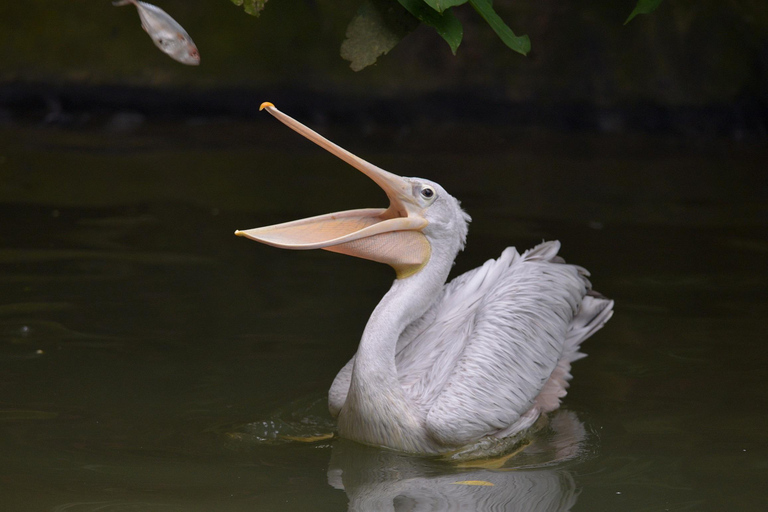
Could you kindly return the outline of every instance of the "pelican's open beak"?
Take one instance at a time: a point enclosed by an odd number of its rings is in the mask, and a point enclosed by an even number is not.
[[[275,225],[235,232],[239,236],[243,236],[272,246],[290,249],[321,249],[355,256],[392,265],[400,279],[414,274],[426,265],[431,253],[431,246],[421,230],[428,224],[422,213],[422,207],[415,201],[411,183],[360,158],[338,146],[292,118],[279,111],[273,104],[265,102],[260,107],[297,132],[364,173],[382,188],[391,201],[388,209],[366,209],[338,212]]]

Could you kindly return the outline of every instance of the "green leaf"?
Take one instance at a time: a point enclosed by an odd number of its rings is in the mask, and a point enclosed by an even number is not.
[[[527,35],[520,36],[516,36],[513,32],[504,22],[493,9],[491,0],[468,0],[473,7],[486,21],[507,46],[517,52],[526,55],[530,52],[531,44]]]
[[[463,28],[460,22],[454,15],[450,9],[445,10],[442,14],[436,12],[425,4],[423,0],[398,0],[399,3],[412,15],[425,24],[434,28],[437,32],[449,45],[453,54],[455,55],[463,37]]]
[[[662,0],[638,0],[638,1],[634,9],[624,23],[624,25],[628,24],[633,18],[639,14],[648,14],[656,10],[659,5],[661,4]]]
[[[251,15],[255,16],[259,16],[260,12],[264,9],[265,5],[268,0],[231,0],[235,5],[240,6],[244,6],[245,12]]]
[[[469,0],[420,0],[419,3],[425,3],[435,11],[441,13],[450,8],[456,6],[461,5],[467,2]],[[401,4],[404,2],[400,2]]]
[[[404,37],[418,26],[419,22],[406,10],[400,5],[389,0],[364,0],[355,16],[347,27],[346,38],[340,48],[341,57],[350,62],[350,66],[353,71],[359,71],[375,63],[378,57],[387,53]]]

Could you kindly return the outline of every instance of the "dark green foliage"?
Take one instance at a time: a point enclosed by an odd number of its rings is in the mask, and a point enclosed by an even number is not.
[[[351,61],[351,68],[356,71],[374,63],[378,57],[386,53],[394,47],[401,38],[414,29],[403,17],[403,12],[409,13],[411,17],[435,29],[440,36],[446,41],[455,55],[463,37],[463,27],[450,8],[469,2],[486,21],[508,47],[524,55],[530,51],[530,39],[526,36],[516,36],[493,9],[491,0],[396,0],[404,10],[394,8],[395,4],[390,0],[365,0],[347,29],[347,37],[342,45],[341,52],[342,57]]]
[[[453,54],[456,54],[463,37],[463,27],[453,13],[452,8],[469,3],[490,26],[506,46],[523,55],[527,55],[531,49],[531,42],[527,35],[517,36],[495,11],[492,0],[364,0],[347,28],[346,37],[341,47],[341,56],[351,62],[350,66],[353,70],[358,71],[376,62],[378,57],[387,53],[406,35],[415,29],[419,22],[432,27],[448,44]],[[626,24],[639,14],[647,14],[652,12],[661,4],[662,0],[638,0],[634,9],[625,22]],[[230,0],[237,5],[243,5],[246,12],[257,16],[264,8],[267,0]]]
[[[434,10],[441,13],[451,7],[461,5],[467,2],[469,0],[419,0],[421,3],[425,3]]]
[[[342,57],[352,62],[351,67],[356,71],[374,63],[378,56],[385,54],[397,44],[397,35],[401,38],[416,27],[403,29],[405,24],[400,12],[387,4],[393,4],[392,0],[375,0],[376,6],[372,8],[371,0],[365,0],[347,29],[347,37],[342,46]],[[396,0],[400,5],[417,20],[435,29],[440,36],[447,42],[455,55],[463,37],[463,27],[452,12],[452,8],[468,2],[479,13],[508,47],[524,55],[530,51],[530,41],[528,36],[516,36],[493,9],[491,0]]]
[[[411,14],[421,22],[434,28],[438,33],[449,45],[454,56],[463,37],[463,28],[460,22],[453,14],[449,8],[440,12],[429,7],[423,0],[397,0]],[[436,2],[432,2],[444,5],[448,1]],[[464,0],[457,3],[463,3],[468,0]]]
[[[246,13],[254,16],[258,16],[260,12],[264,9],[265,5],[268,0],[231,0],[234,4],[239,6],[243,6]]]
[[[357,12],[347,27],[346,38],[341,46],[340,53],[343,59],[350,61],[351,70],[358,71],[375,63],[378,57],[387,53],[404,37],[418,26],[418,21],[406,10],[397,3],[390,0],[364,0]]]
[[[521,54],[527,55],[531,48],[531,44],[527,35],[521,36],[516,36],[512,31],[496,13],[493,9],[491,0],[468,0],[473,7],[485,20],[508,47]]]
[[[638,0],[638,1],[634,9],[624,23],[625,25],[630,22],[633,18],[639,14],[647,14],[653,12],[661,4],[662,0]]]

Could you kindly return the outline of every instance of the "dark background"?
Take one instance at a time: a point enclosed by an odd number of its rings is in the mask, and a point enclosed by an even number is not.
[[[253,18],[226,0],[187,1],[169,0],[161,5],[185,27],[200,48],[203,64],[198,68],[181,66],[156,50],[140,28],[134,7],[113,8],[110,3],[75,0],[58,5],[36,0],[22,3],[6,2],[0,10],[0,120],[55,120],[52,109],[63,114],[128,109],[149,116],[252,116],[263,99],[317,113],[353,122],[389,122],[401,125],[422,121],[437,122],[471,119],[507,125],[615,133],[633,131],[695,137],[765,138],[768,95],[768,6],[761,0],[664,1],[656,12],[623,25],[634,1],[540,1],[496,2],[497,11],[518,34],[529,34],[534,48],[527,59],[506,48],[483,20],[468,5],[455,9],[466,31],[456,58],[430,27],[420,27],[373,66],[355,74],[338,55],[347,24],[357,10],[355,1],[270,1],[259,18]]]
[[[338,52],[357,4],[347,1],[270,0],[260,18],[251,18],[227,0],[157,2],[186,28],[201,51],[201,67],[185,67],[159,52],[141,29],[135,7],[113,8],[108,1],[32,1],[0,4],[0,495],[10,511],[230,510],[339,510],[365,492],[387,504],[429,503],[457,479],[501,480],[488,503],[504,510],[765,510],[768,304],[768,4],[763,0],[665,0],[657,11],[622,26],[635,1],[495,0],[494,7],[518,34],[529,34],[534,50],[525,58],[509,50],[470,7],[459,8],[466,36],[456,58],[433,30],[421,26],[374,66],[354,74]],[[559,239],[566,259],[590,269],[595,289],[616,300],[616,315],[583,347],[590,356],[577,362],[564,409],[585,432],[570,457],[540,456],[537,467],[456,477],[455,469],[344,443],[280,443],[278,435],[332,431],[333,423],[305,405],[308,396],[321,412],[330,381],[354,351],[368,315],[392,281],[391,268],[320,251],[281,251],[232,236],[233,231],[350,208],[385,206],[383,195],[365,178],[257,110],[267,100],[355,153],[396,174],[434,179],[458,198],[473,217],[466,250],[458,256],[454,275],[477,266],[512,244],[523,250],[545,239]],[[463,507],[478,511],[482,491]],[[562,501],[554,509],[540,496]]]

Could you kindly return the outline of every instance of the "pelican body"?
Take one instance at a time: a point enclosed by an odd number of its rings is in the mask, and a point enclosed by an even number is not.
[[[391,203],[387,209],[349,210],[235,233],[275,247],[291,249],[323,249],[386,263],[395,268],[397,279],[370,316],[355,356],[340,370],[329,391],[329,410],[338,420],[339,436],[367,444],[420,454],[445,454],[465,450],[489,440],[504,440],[528,430],[542,414],[557,409],[569,383],[571,362],[585,355],[579,352],[579,344],[603,326],[612,315],[613,302],[591,291],[587,270],[566,263],[558,255],[559,241],[545,242],[521,254],[512,247],[505,249],[500,257],[445,283],[456,256],[464,247],[470,218],[461,208],[459,202],[434,181],[401,177],[374,166],[338,146],[275,108],[270,102],[261,106],[283,123],[369,176],[385,191]]]

